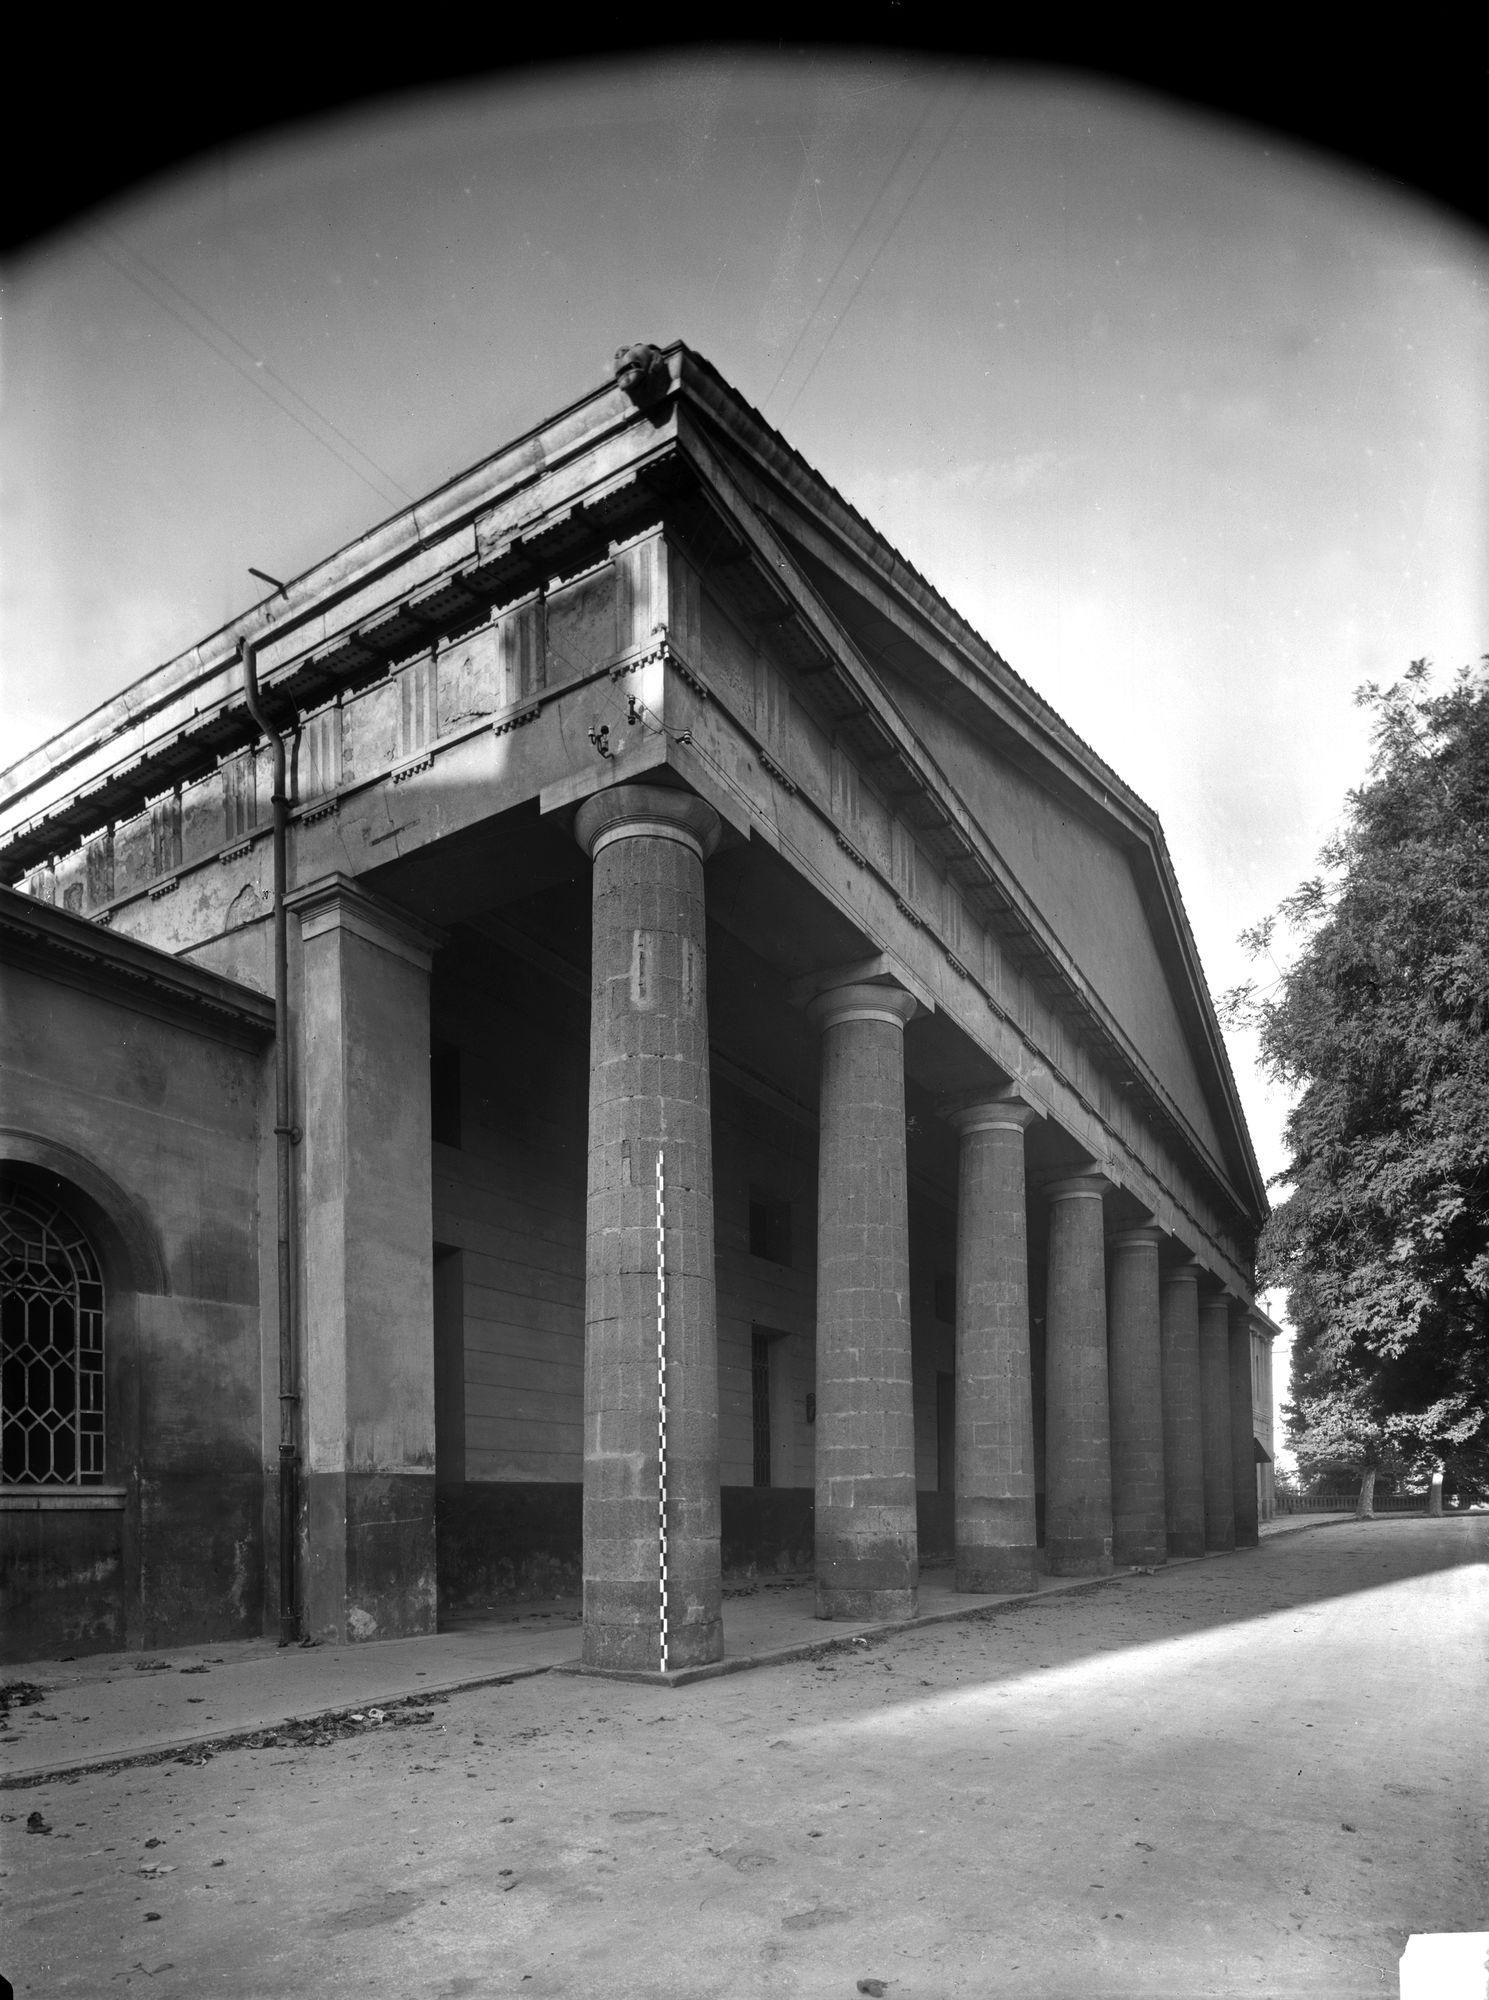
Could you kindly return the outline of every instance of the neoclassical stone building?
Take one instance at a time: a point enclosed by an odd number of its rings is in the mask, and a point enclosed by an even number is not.
[[[954,1561],[959,1588],[984,1592],[1252,1543],[1257,1533],[1252,1253],[1266,1198],[1156,815],[705,361],[681,347],[628,351],[614,380],[349,547],[25,759],[0,780],[5,1340],[1,1514],[9,1655],[294,1630],[332,1639],[429,1631],[443,1610],[583,1582],[586,1660],[644,1670],[719,1656],[723,1571],[814,1567],[823,1618],[911,1613],[921,1559]]]

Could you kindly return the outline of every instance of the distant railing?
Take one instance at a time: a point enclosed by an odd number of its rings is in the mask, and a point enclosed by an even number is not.
[[[1359,1493],[1337,1491],[1302,1493],[1277,1490],[1274,1495],[1276,1515],[1318,1513],[1356,1513]],[[1383,1495],[1377,1491],[1372,1504],[1374,1513],[1427,1514],[1429,1494],[1394,1493]]]

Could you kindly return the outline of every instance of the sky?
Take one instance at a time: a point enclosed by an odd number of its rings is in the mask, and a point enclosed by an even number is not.
[[[1489,649],[1489,244],[1467,223],[1367,169],[1093,76],[871,53],[764,56],[715,48],[490,79],[378,103],[239,143],[122,197],[15,259],[4,274],[0,404],[0,768],[260,597],[248,565],[289,578],[600,383],[619,344],[680,338],[708,357],[1160,814],[1213,995],[1253,974],[1237,938],[1303,878],[1369,763],[1368,725],[1352,693],[1426,655],[1444,677]],[[1246,1036],[1229,1045],[1263,1173],[1282,1169],[1284,1100],[1260,1077]]]

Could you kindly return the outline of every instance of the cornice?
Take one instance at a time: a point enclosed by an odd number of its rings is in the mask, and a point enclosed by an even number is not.
[[[259,738],[242,690],[238,648],[246,637],[261,640],[260,678],[271,717],[288,724],[344,689],[369,683],[438,640],[483,622],[490,612],[563,572],[567,558],[646,508],[671,456],[670,399],[641,415],[618,390],[608,387],[581,401],[288,583],[282,596],[253,606],[209,638],[150,673],[0,774],[0,867],[12,880],[44,857],[69,851],[92,832],[141,810],[150,798],[212,769],[221,756]],[[563,484],[578,462],[616,448],[628,430],[636,447],[572,491]],[[75,772],[70,791],[59,782]]]
[[[0,886],[0,965],[26,970],[143,1012],[175,1020],[223,1040],[256,1047],[274,1037],[273,1001],[249,987],[130,938],[100,928],[88,920]]]

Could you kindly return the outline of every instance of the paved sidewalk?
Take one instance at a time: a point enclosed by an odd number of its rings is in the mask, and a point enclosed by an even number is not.
[[[1299,1531],[1307,1528],[1345,1524],[1356,1520],[1354,1513],[1324,1512],[1281,1515],[1259,1524],[1259,1533],[1263,1539]],[[1417,1517],[1393,1515],[1379,1518],[1427,1518],[1423,1516]]]
[[[424,1637],[347,1645],[280,1648],[271,1640],[199,1645],[147,1654],[119,1653],[0,1667],[0,1685],[23,1681],[45,1691],[41,1701],[11,1708],[0,1731],[0,1789],[105,1766],[148,1761],[345,1711],[388,1708],[423,1697],[499,1683],[554,1670],[577,1670],[580,1626],[577,1598],[462,1621],[459,1628]],[[1030,1603],[1030,1597],[959,1595],[947,1567],[922,1570],[919,1618],[900,1625],[817,1621],[809,1580],[726,1586],[724,1661],[667,1677],[675,1685],[796,1659],[873,1634],[921,1627]],[[1109,1587],[1131,1572],[1100,1579],[1042,1579],[1036,1596]],[[1293,1516],[1261,1525],[1264,1537],[1349,1519],[1346,1515]]]
[[[767,1672],[675,1689],[544,1673],[388,1713],[382,1725],[329,1720],[240,1739],[230,1752],[102,1769],[0,1796],[6,1896],[4,1970],[24,1997],[87,2000],[131,1988],[160,2000],[360,2000],[369,1994],[563,2000],[729,2000],[772,1993],[826,2000],[882,1985],[891,2000],[1139,2000],[1224,1994],[1227,2000],[1392,2000],[1407,1936],[1483,1929],[1489,1833],[1480,1777],[1489,1749],[1481,1670],[1489,1581],[1489,1514],[1476,1520],[1331,1520],[1330,1531],[1274,1533],[1240,1556],[1182,1563],[865,1644],[841,1640]],[[231,1677],[226,1661],[210,1675],[141,1674],[166,1699],[214,1700]],[[448,1638],[493,1647],[578,1639],[533,1624]],[[432,1642],[348,1649],[356,1664],[409,1657],[428,1685]],[[728,1600],[730,1646],[763,1598],[785,1618],[790,1592]],[[117,1663],[90,1690],[112,1694],[127,1680]]]

